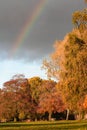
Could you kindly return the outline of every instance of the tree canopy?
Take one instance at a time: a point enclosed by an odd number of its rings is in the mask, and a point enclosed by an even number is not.
[[[84,106],[82,105],[81,105],[84,99],[84,97],[87,93],[87,9],[85,9],[81,11],[75,11],[77,12],[73,13],[73,23],[75,24],[75,28],[70,33],[66,34],[65,38],[61,41],[56,41],[54,45],[55,51],[50,55],[49,59],[45,59],[43,62],[43,68],[46,69],[48,76],[55,78],[58,80],[58,91],[61,91],[61,93],[68,109],[69,109],[80,114],[83,108],[80,108]]]

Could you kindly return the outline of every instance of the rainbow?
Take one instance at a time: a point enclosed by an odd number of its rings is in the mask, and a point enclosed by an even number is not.
[[[14,56],[18,51],[20,47],[24,42],[27,36],[29,36],[29,35],[31,31],[38,19],[42,12],[44,11],[46,3],[47,3],[47,0],[40,0],[39,4],[38,4],[32,13],[31,17],[28,18],[21,30],[20,33],[16,39],[12,47],[11,51],[9,55],[9,58],[13,58]]]

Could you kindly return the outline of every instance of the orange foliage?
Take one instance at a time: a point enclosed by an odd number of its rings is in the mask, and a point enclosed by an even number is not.
[[[86,94],[85,99],[83,105],[84,108],[87,109],[87,96]]]

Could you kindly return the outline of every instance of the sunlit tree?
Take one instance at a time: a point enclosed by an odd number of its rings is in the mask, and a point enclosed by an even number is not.
[[[74,14],[73,13],[73,17],[74,23],[75,23],[79,26],[78,28],[74,28],[71,33],[67,34],[64,39],[65,40],[60,41],[56,41],[55,46],[54,44],[55,50],[53,54],[52,53],[48,60],[44,60],[43,63],[43,68],[47,70],[47,72],[48,76],[56,78],[59,81],[58,86],[58,91],[61,91],[61,93],[64,98],[65,103],[67,107],[67,111],[69,112],[69,108],[72,111],[79,113],[79,116],[82,112],[81,105],[79,104],[83,103],[83,100],[84,96],[87,92],[87,54],[87,16],[87,11],[86,9],[82,11]],[[80,16],[81,14],[81,18]],[[83,29],[82,27],[83,25]]]

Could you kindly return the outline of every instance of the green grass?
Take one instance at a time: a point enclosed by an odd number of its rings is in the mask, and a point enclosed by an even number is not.
[[[40,121],[42,122],[37,122],[23,123],[0,123],[0,130],[87,130],[87,121],[55,121],[51,122],[43,121],[45,122]]]

